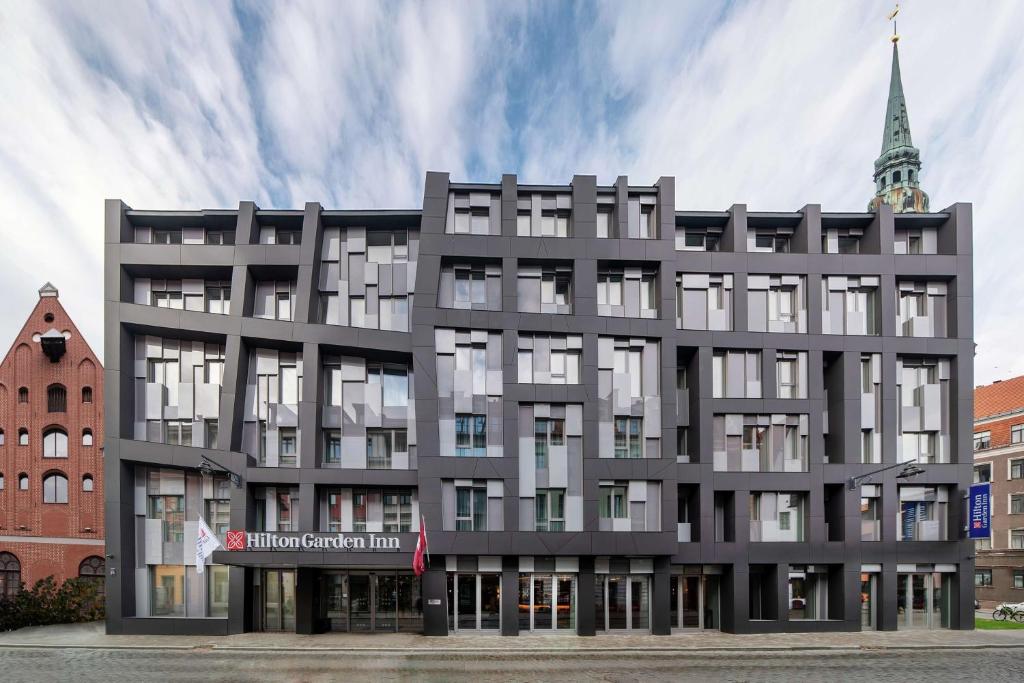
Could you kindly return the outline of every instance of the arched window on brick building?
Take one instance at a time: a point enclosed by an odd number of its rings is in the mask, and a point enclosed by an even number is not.
[[[102,557],[96,556],[91,556],[84,559],[79,566],[79,578],[92,584],[96,587],[97,595],[103,596],[105,591],[105,561]]]
[[[17,557],[9,552],[0,552],[0,598],[5,597],[13,597],[20,589],[21,584],[20,569],[20,563]]]
[[[88,386],[82,387],[82,403],[93,403],[93,395],[92,388]]]

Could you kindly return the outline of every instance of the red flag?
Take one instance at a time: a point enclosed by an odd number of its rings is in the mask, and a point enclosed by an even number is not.
[[[421,521],[419,535],[414,554],[412,566],[414,572],[416,576],[422,575],[426,571],[425,554],[429,557],[429,551],[426,537],[425,524],[423,517],[421,515]]]

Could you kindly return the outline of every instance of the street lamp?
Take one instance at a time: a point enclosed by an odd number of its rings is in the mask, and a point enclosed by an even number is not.
[[[876,470],[852,477],[848,478],[848,490],[853,491],[866,479],[876,474],[898,467],[903,467],[896,475],[897,478],[908,478],[925,473],[925,469],[916,464],[917,458],[905,462],[893,464]]]
[[[201,453],[201,462],[199,467],[200,471],[203,475],[210,475],[217,471],[224,472],[228,474],[231,481],[236,488],[242,488],[241,476],[205,455]]]

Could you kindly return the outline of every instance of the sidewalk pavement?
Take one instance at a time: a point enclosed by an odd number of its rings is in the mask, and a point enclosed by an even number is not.
[[[816,651],[1024,648],[1024,630],[968,631],[943,630],[919,631],[739,635],[710,631],[662,636],[616,634],[588,637],[526,634],[515,637],[492,635],[454,635],[446,637],[427,637],[416,634],[356,634],[334,633],[307,635],[288,633],[249,633],[226,636],[105,635],[103,622],[26,628],[0,634],[0,648],[162,649],[236,651],[343,651],[355,654],[464,655],[556,652],[566,654],[623,653],[640,654],[748,651]]]

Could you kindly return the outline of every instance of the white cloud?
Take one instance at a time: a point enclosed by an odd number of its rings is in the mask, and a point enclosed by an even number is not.
[[[0,193],[5,268],[0,271],[0,339],[11,339],[35,300],[35,287],[50,278],[96,350],[101,351],[102,199],[116,196],[145,209],[233,206],[241,199],[292,206],[316,200],[330,207],[419,206],[425,170],[449,170],[455,179],[496,181],[501,172],[518,172],[525,182],[566,182],[572,173],[596,173],[604,183],[623,173],[642,184],[674,174],[679,208],[723,208],[738,201],[756,209],[794,209],[813,201],[827,210],[863,210],[871,194],[872,163],[879,150],[889,72],[888,3],[751,2],[725,4],[652,2],[563,5],[552,3],[273,3],[236,6],[225,2],[0,4],[0,45],[6,60],[0,75]],[[1024,26],[1024,5],[1009,0],[981,5],[943,1],[905,3],[901,18],[901,59],[914,139],[924,158],[923,184],[937,210],[959,200],[975,203],[977,380],[1024,373],[1024,357],[1015,353],[1021,326],[1004,303],[1024,297],[1023,250],[1011,219],[1023,174],[1024,48],[1017,37]]]

